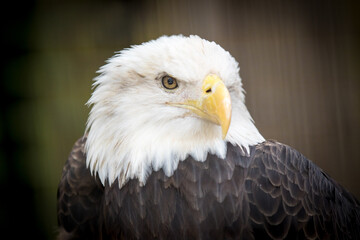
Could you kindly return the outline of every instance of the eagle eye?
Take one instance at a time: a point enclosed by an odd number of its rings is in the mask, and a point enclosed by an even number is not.
[[[162,85],[167,89],[172,90],[178,87],[177,80],[174,78],[170,76],[167,75],[162,78]]]

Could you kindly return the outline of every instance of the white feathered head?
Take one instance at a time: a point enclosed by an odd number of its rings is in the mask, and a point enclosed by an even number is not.
[[[164,36],[157,39],[121,51],[109,60],[99,71],[100,75],[95,80],[94,91],[87,104],[92,106],[87,125],[87,140],[86,144],[87,164],[91,171],[98,174],[103,184],[107,181],[110,185],[117,179],[121,187],[128,179],[137,178],[143,185],[150,171],[162,169],[169,176],[174,172],[179,162],[189,156],[199,161],[204,161],[209,153],[214,154],[223,159],[226,154],[226,141],[239,146],[246,155],[250,146],[264,140],[254,125],[244,102],[244,95],[237,62],[230,54],[214,42],[210,42],[197,36]]]

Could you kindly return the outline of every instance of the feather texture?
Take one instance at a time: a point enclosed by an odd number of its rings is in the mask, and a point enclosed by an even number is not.
[[[138,179],[131,179],[120,189],[117,182],[103,186],[97,176],[92,176],[90,170],[86,168],[84,145],[87,138],[82,138],[76,143],[64,168],[58,191],[58,218],[60,229],[59,239],[360,239],[360,204],[354,197],[319,168],[294,149],[290,147],[274,141],[267,141],[251,147],[249,156],[243,156],[239,147],[227,143],[227,152],[225,160],[210,154],[204,162],[196,161],[190,157],[179,163],[178,167],[171,176],[167,176],[162,170],[152,171],[145,185],[141,186]]]

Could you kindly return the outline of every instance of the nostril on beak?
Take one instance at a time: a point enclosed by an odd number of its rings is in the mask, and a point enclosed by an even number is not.
[[[206,91],[206,93],[211,93],[212,91],[211,87],[210,89],[209,87]]]

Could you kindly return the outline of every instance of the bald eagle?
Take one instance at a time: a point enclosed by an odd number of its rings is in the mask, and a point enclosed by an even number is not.
[[[94,90],[88,103],[91,107],[85,135],[77,141],[64,167],[58,190],[58,209],[59,239],[360,239],[360,204],[358,200],[317,166],[293,148],[275,141],[266,141],[258,131],[245,105],[244,94],[237,61],[219,45],[196,36],[164,36],[155,40],[120,51],[101,68],[94,84]]]

